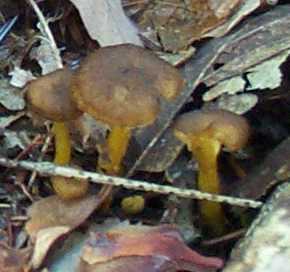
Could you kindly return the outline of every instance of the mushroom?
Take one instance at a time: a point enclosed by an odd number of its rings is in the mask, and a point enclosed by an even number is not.
[[[55,154],[54,163],[61,165],[66,165],[70,163],[71,159],[71,143],[69,130],[65,122],[79,117],[82,113],[77,109],[70,96],[70,84],[72,73],[69,69],[62,69],[48,74],[30,82],[27,86],[26,96],[28,103],[28,109],[33,113],[38,114],[40,117],[54,121],[52,130],[55,138]],[[51,178],[52,185],[57,195],[63,199],[73,199],[85,195],[88,189],[88,182],[60,177],[56,176]]]
[[[229,111],[221,110],[202,110],[183,114],[176,121],[174,128],[174,133],[177,138],[186,144],[188,149],[196,159],[199,165],[198,186],[199,190],[210,193],[220,193],[220,183],[218,173],[218,156],[223,146],[230,152],[236,151],[244,147],[248,140],[250,132],[249,124],[245,118]],[[220,234],[224,231],[225,223],[224,213],[220,204],[206,201],[200,201],[200,212],[203,222],[211,228],[216,234]]]
[[[78,72],[73,75],[71,85],[73,98],[79,109],[84,112],[88,113],[97,120],[105,123],[110,126],[111,130],[107,139],[109,162],[99,161],[99,167],[104,170],[107,174],[116,175],[121,174],[121,168],[122,160],[126,152],[131,135],[132,129],[147,126],[154,122],[160,110],[160,99],[172,100],[180,92],[183,86],[183,80],[178,70],[159,58],[152,52],[131,44],[125,44],[121,45],[111,46],[101,48],[90,54],[82,64]]]

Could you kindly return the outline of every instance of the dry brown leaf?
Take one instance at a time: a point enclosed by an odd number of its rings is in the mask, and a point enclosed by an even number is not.
[[[29,209],[28,214],[30,218],[26,225],[26,230],[34,241],[38,232],[43,229],[54,227],[67,227],[71,230],[75,228],[84,222],[89,215],[98,207],[99,203],[99,199],[94,195],[83,198],[71,201],[63,201],[56,196],[51,196],[43,199],[34,203]]]
[[[113,0],[109,1],[105,0],[85,0],[87,1],[79,0],[70,0],[75,6],[78,10],[86,28],[87,28],[88,32],[92,39],[97,40],[101,46],[105,46],[126,43],[130,43],[138,45],[142,45],[142,43],[138,36],[138,31],[126,16],[121,5],[120,0]]]
[[[211,31],[207,32],[203,37],[219,37],[224,35],[227,33],[245,17],[258,8],[262,5],[263,5],[265,1],[263,0],[242,0],[239,7],[233,15],[221,25],[217,27]]]
[[[66,202],[63,201],[56,196],[48,197],[34,203],[30,208],[28,212],[30,219],[26,225],[26,229],[32,240],[35,244],[35,246],[32,258],[32,264],[34,268],[38,268],[42,263],[52,245],[61,237],[74,229],[84,222],[91,213],[99,206],[100,202],[98,197],[94,195],[77,200]]]
[[[104,271],[113,272],[153,271],[159,272],[166,271],[180,271],[182,270],[200,272],[216,271],[217,269],[222,267],[223,263],[221,259],[202,256],[185,245],[179,233],[175,227],[171,225],[163,225],[155,227],[147,226],[136,226],[130,225],[126,226],[120,225],[104,233],[100,232],[95,233],[87,243],[83,250],[79,271],[85,272]]]
[[[28,267],[29,257],[31,252],[31,248],[21,249],[22,250],[16,249],[14,249],[2,242],[1,244],[0,242],[0,271],[3,272],[22,272],[29,271],[25,269]]]
[[[222,24],[233,12],[240,4],[243,0],[210,0],[206,1],[202,0],[193,0],[189,1],[175,0],[171,0],[167,1],[152,1],[146,6],[140,7],[141,15],[138,19],[138,24],[142,30],[148,34],[148,30],[151,30],[153,36],[157,32],[163,48],[167,51],[175,52],[185,48],[194,41],[200,39],[207,32]],[[124,6],[130,7],[127,9],[136,9],[136,5],[133,0],[126,0]]]
[[[57,239],[70,231],[70,227],[65,227],[62,226],[58,227],[51,227],[38,231],[37,235],[36,236],[36,240],[31,262],[33,268],[39,268],[43,262],[49,250],[54,243]]]

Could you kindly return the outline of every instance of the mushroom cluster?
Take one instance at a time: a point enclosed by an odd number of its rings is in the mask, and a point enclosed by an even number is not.
[[[31,83],[28,87],[27,97],[32,109],[44,117],[54,121],[61,121],[68,120],[77,116],[79,112],[89,114],[97,120],[105,123],[110,126],[111,130],[108,137],[109,162],[100,161],[98,167],[103,169],[108,174],[113,175],[117,175],[121,174],[122,164],[122,160],[126,152],[131,136],[132,129],[147,126],[153,123],[156,119],[160,111],[160,103],[162,99],[170,100],[177,96],[183,87],[184,82],[178,70],[159,58],[152,52],[131,44],[125,44],[113,46],[103,47],[88,55],[76,72],[67,76],[63,86],[57,85],[57,82],[47,85],[45,93],[40,83],[36,83],[39,79]],[[60,118],[57,120],[47,113],[42,104],[43,101],[49,93],[56,95],[54,106],[62,113],[68,113],[67,109],[60,106],[59,102],[71,105],[76,111],[71,114],[69,118],[64,119]],[[55,163],[64,164],[69,160],[68,159],[55,159]],[[59,98],[60,93],[64,91],[67,97]],[[56,154],[58,149],[56,144]],[[58,130],[57,125],[55,130]],[[66,90],[59,90],[62,88]]]
[[[218,171],[218,156],[223,146],[230,152],[236,151],[244,147],[248,140],[250,132],[249,124],[245,118],[241,116],[231,112],[223,110],[201,110],[182,114],[176,121],[174,129],[174,133],[177,138],[186,144],[188,149],[197,161],[199,166],[198,185],[198,189],[205,192],[217,194],[221,192]],[[202,222],[209,226],[214,233],[220,234],[224,231],[225,219],[221,204],[207,201],[200,201],[200,213],[202,218]]]

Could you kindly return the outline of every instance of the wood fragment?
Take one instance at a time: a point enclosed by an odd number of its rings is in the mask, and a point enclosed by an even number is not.
[[[287,183],[280,185],[263,207],[257,219],[252,224],[245,237],[235,248],[232,253],[230,260],[225,268],[223,272],[275,272],[277,271],[290,272],[290,238],[289,234],[290,230],[290,184],[288,181]]]

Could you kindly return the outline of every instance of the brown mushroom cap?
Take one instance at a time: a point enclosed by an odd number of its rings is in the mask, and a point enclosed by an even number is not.
[[[70,91],[70,84],[72,73],[69,69],[62,69],[48,74],[30,82],[27,86],[27,91],[26,96],[28,103],[28,108],[33,112],[40,115],[40,117],[51,120],[56,121],[65,121],[75,119],[81,115],[81,113],[73,102],[71,98]]]
[[[72,91],[73,97],[81,110],[90,114],[96,119],[104,122],[112,126],[117,125],[122,126],[135,127],[144,126],[153,123],[159,111],[159,98],[171,99],[175,97],[181,89],[183,85],[183,80],[177,69],[160,59],[153,53],[135,45],[124,44],[122,45],[110,46],[101,48],[88,56],[81,65],[80,70],[72,77]]]
[[[223,145],[230,151],[236,151],[245,146],[248,140],[250,133],[250,128],[247,120],[243,117],[234,113],[228,111],[222,110],[203,110],[199,111],[191,112],[182,115],[178,118],[175,124],[174,130],[177,137],[182,141],[188,143],[188,139],[192,138],[203,132],[208,131],[209,135],[213,138],[217,140]]]

